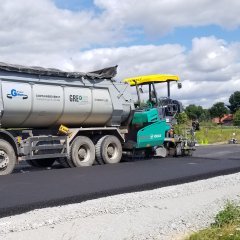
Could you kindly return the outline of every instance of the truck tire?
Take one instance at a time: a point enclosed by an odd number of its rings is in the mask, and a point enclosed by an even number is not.
[[[0,139],[0,175],[5,175],[9,174],[13,171],[17,161],[16,155],[14,150],[10,143],[2,139]]]
[[[35,161],[31,160],[26,160],[27,164],[28,164],[33,167],[40,167]]]
[[[68,162],[67,159],[68,158],[59,158],[56,160],[62,167],[66,168],[70,168],[71,167]]]
[[[99,140],[96,145],[96,157],[97,161],[101,164],[104,163],[111,164],[118,163],[121,161],[122,155],[122,146],[120,141],[116,136],[112,135],[107,135],[99,139]]]
[[[104,165],[105,163],[102,157],[102,144],[103,140],[108,136],[104,136],[100,138],[97,142],[95,146],[96,160],[96,162],[100,165]]]
[[[39,159],[27,160],[27,163],[32,166],[35,167],[51,167],[54,163],[56,159],[54,158],[50,158],[52,159]]]
[[[72,143],[70,149],[70,159],[72,163],[73,163],[75,167],[82,167],[89,166],[93,165],[93,164],[95,160],[95,147],[93,143],[90,138],[83,136],[78,136],[80,137],[76,137]]]
[[[96,147],[99,141],[102,137],[102,135],[95,135],[97,136],[93,136],[92,140],[95,146],[95,152],[96,156],[97,156],[97,155],[96,150],[97,152],[97,147]],[[98,158],[96,157],[95,156],[95,160],[93,165],[100,165],[104,164],[104,162],[100,162],[96,159]]]

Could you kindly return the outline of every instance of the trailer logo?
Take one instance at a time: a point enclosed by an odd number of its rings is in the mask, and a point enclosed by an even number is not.
[[[69,95],[69,98],[70,102],[84,103],[88,102],[88,96],[78,95]]]
[[[25,92],[19,91],[15,90],[17,89],[12,89],[8,95],[7,93],[7,97],[11,99],[13,98],[20,97],[23,99],[27,99],[28,97],[29,96],[23,93]]]

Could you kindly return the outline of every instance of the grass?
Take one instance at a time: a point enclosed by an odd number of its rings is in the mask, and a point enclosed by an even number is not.
[[[228,143],[228,139],[229,140],[234,137],[235,138],[240,142],[240,128],[228,127],[230,128],[223,128],[219,126],[215,127],[201,127],[200,131],[197,131],[195,136],[198,142],[201,143],[214,143],[223,142]]]
[[[229,126],[221,126],[205,123],[204,124],[200,123],[200,131],[196,131],[195,136],[197,142],[201,144],[205,144],[210,143],[208,144],[217,143],[228,143],[228,141],[232,138],[236,138],[240,144],[240,129],[239,127]],[[175,128],[176,132],[181,135],[185,135],[186,130],[191,128],[191,127],[190,123],[186,125],[177,125]]]
[[[194,233],[185,239],[186,240],[240,240],[240,205],[238,205],[234,203],[228,202],[222,211],[221,211],[215,216],[215,220],[213,224],[212,223],[210,227],[195,233]]]

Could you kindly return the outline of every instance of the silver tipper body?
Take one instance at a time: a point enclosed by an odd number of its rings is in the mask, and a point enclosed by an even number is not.
[[[128,85],[108,79],[85,75],[76,77],[55,76],[54,74],[47,76],[43,74],[30,73],[7,70],[7,71],[0,69],[0,112],[1,110],[0,123],[2,128],[45,128],[57,126],[63,124],[70,127],[93,126],[120,126],[129,116],[131,111],[134,107],[132,98]]]

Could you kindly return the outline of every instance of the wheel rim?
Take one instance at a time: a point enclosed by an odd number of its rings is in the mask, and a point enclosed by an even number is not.
[[[114,159],[118,156],[119,152],[116,144],[114,143],[110,143],[107,147],[107,155],[109,159]]]
[[[78,150],[78,158],[80,162],[88,162],[90,158],[90,149],[88,145],[86,144],[82,145],[81,145]]]
[[[2,150],[0,150],[0,170],[3,170],[7,168],[9,162],[9,158],[6,152]]]

